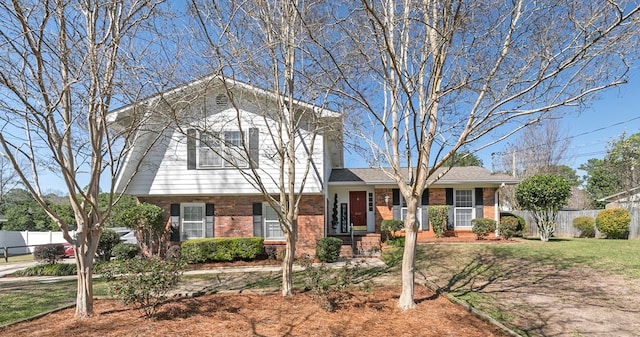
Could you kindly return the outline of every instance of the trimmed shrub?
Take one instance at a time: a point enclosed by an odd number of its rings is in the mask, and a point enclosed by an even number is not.
[[[573,226],[577,229],[581,231],[579,237],[584,238],[591,238],[595,237],[595,220],[593,217],[585,216],[580,216],[573,219]]]
[[[181,243],[181,254],[187,263],[198,263],[243,260],[253,260],[258,258],[264,254],[263,238],[249,237],[247,238],[205,238],[188,240]]]
[[[404,228],[404,223],[402,220],[396,219],[385,219],[387,220],[382,220],[381,225],[381,231],[386,232],[387,234],[387,238],[391,240],[395,239],[395,232],[396,232]]]
[[[176,287],[182,274],[183,262],[179,259],[164,260],[156,256],[149,258],[144,258],[138,257],[129,260],[112,262],[108,267],[105,267],[102,274],[110,284],[109,291],[121,300],[123,304],[130,305],[144,313],[147,318],[153,317],[161,306],[165,301],[169,292]]]
[[[337,261],[339,256],[341,247],[343,243],[341,239],[333,237],[327,237],[325,238],[320,238],[316,240],[316,257],[322,262],[327,262],[329,263]]]
[[[439,206],[428,206],[428,214],[429,220],[432,226],[434,231],[435,237],[440,238],[444,236],[445,229],[449,211],[449,206],[437,205]]]
[[[96,256],[99,261],[109,261],[112,256],[112,251],[113,247],[121,242],[119,234],[113,230],[109,229],[104,229],[100,236],[96,253]]]
[[[605,209],[598,214],[595,221],[596,226],[599,231],[605,234],[607,238],[614,239],[622,239],[628,237],[629,226],[631,219],[629,212],[625,209],[621,208],[616,208],[612,209]]]
[[[114,258],[121,261],[131,259],[135,257],[140,253],[140,249],[138,245],[130,243],[119,243],[113,247],[111,252]]]
[[[64,255],[64,244],[47,244],[45,245],[41,245],[35,246],[33,254],[35,259],[40,262],[43,262],[49,264],[55,264],[60,257]]]
[[[501,220],[499,227],[499,233],[506,241],[513,237],[520,234],[519,229],[521,228],[519,220],[514,216],[503,216]]]
[[[477,218],[472,220],[473,227],[472,228],[472,232],[476,234],[476,238],[479,240],[484,238],[491,233],[495,231],[496,225],[496,221],[491,219],[485,218]]]
[[[517,219],[517,226],[515,232],[516,233],[511,236],[523,236],[526,226],[526,220],[521,216],[513,213],[507,212],[501,212],[500,215],[500,221],[502,224],[502,219],[506,217],[513,217]],[[506,220],[509,221],[511,220]]]

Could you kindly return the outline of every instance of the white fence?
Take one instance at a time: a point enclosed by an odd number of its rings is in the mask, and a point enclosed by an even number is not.
[[[556,230],[554,235],[557,237],[579,237],[580,231],[573,226],[573,219],[580,216],[587,216],[595,218],[601,210],[582,210],[578,211],[559,211]],[[631,210],[631,221],[629,231],[629,239],[640,239],[640,207],[636,207]],[[529,236],[538,236],[538,232],[537,227],[533,218],[529,212],[521,211],[514,211],[514,213],[524,217],[527,224],[524,235]],[[596,229],[596,234],[598,237],[599,234]]]
[[[45,232],[21,231],[10,231],[0,230],[0,248],[9,247],[17,247],[15,248],[10,248],[9,255],[27,254],[32,253],[35,247],[33,246],[54,243],[65,243],[66,241],[63,237],[62,232],[51,232],[53,231]]]

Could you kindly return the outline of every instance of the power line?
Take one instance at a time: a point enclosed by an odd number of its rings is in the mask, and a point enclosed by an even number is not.
[[[578,137],[587,135],[608,129],[617,126],[636,120],[640,120],[640,116],[634,117],[624,121],[619,122],[603,127],[577,134],[553,141],[554,144],[563,141],[572,139]],[[533,146],[528,148],[520,149],[520,151],[533,150],[550,145],[548,144],[544,144],[540,145]],[[512,153],[510,152],[505,152],[499,151],[501,152],[495,152],[491,155],[502,155]],[[584,148],[589,145],[585,145]]]

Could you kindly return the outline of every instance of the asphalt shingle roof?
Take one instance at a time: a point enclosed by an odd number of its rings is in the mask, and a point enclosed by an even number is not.
[[[460,184],[479,183],[514,184],[518,182],[518,179],[506,174],[498,173],[492,173],[488,170],[484,168],[475,166],[464,167],[440,168],[429,178],[429,184]],[[333,169],[330,176],[329,183],[353,183],[376,184],[393,184],[394,182],[382,169],[376,168],[346,168],[342,169]],[[442,176],[438,181],[433,182],[438,176]],[[410,175],[406,174],[407,180]]]

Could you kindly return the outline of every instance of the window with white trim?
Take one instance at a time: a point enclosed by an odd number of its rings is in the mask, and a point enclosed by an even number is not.
[[[454,194],[455,198],[454,203],[454,219],[455,227],[472,227],[472,222],[471,222],[474,217],[474,189],[461,189],[459,190],[454,190]]]
[[[198,168],[218,168],[247,167],[248,163],[245,152],[242,146],[243,138],[243,133],[240,131],[224,131],[213,133],[200,133],[198,151]]]
[[[265,203],[264,206],[263,218],[264,228],[264,238],[267,240],[283,240],[284,236],[283,232],[280,226],[280,222],[277,215],[275,211],[272,207]]]
[[[408,208],[405,200],[401,193],[400,195],[401,209],[401,221],[405,221],[408,212]],[[419,224],[420,228],[422,228],[421,222],[422,218],[422,206],[418,205],[416,213],[416,220]]]
[[[181,234],[182,240],[185,240],[205,237],[205,203],[186,203],[181,205]]]

